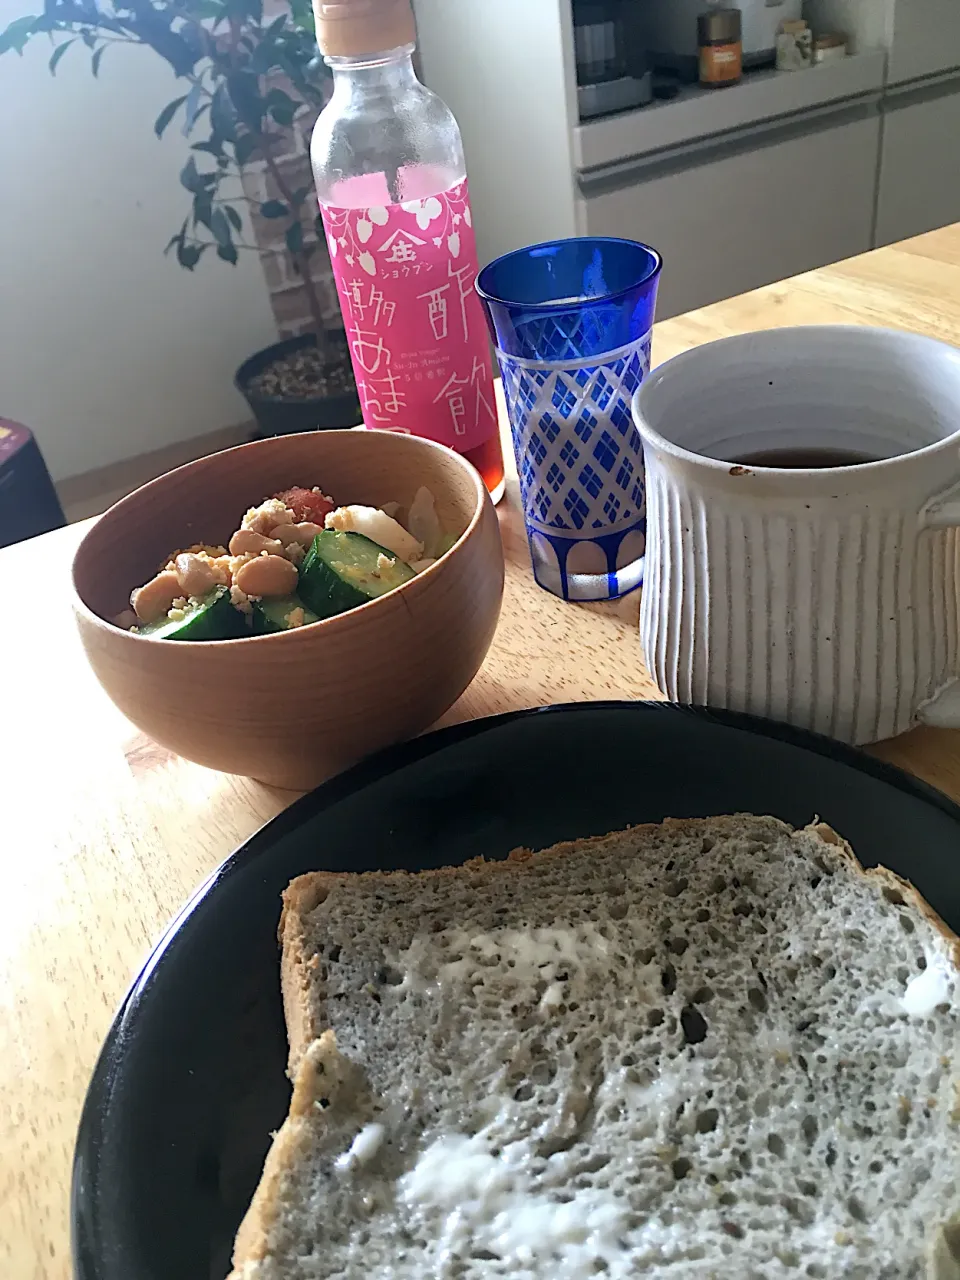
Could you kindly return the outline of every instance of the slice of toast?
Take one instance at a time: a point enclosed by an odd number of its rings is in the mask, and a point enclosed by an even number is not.
[[[774,819],[743,815],[662,824],[423,874],[307,875],[293,881],[284,898],[282,979],[295,1096],[235,1245],[233,1280],[399,1280],[647,1276],[659,1280],[834,1280],[957,1280],[960,1264],[960,944],[910,886],[885,870],[863,872],[849,847],[826,826],[794,831]]]

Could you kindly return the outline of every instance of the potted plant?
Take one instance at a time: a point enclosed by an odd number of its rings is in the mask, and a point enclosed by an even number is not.
[[[163,107],[154,124],[158,139],[177,118],[191,143],[191,154],[179,174],[189,202],[184,222],[166,246],[183,269],[193,270],[204,254],[211,250],[223,261],[235,265],[240,251],[258,248],[249,235],[254,215],[283,226],[285,244],[305,292],[313,322],[313,332],[281,342],[253,355],[239,367],[235,380],[257,419],[260,434],[355,425],[362,419],[343,330],[327,330],[309,260],[325,243],[312,196],[312,184],[293,181],[281,158],[295,150],[296,131],[307,128],[324,102],[324,67],[316,49],[310,5],[304,0],[291,0],[278,11],[265,11],[261,0],[46,0],[43,14],[15,19],[0,35],[0,52],[21,52],[30,39],[43,35],[52,40],[51,73],[73,45],[88,49],[95,77],[108,47],[123,43],[146,45],[169,64],[187,91]],[[250,173],[263,169],[267,195],[251,195]]]

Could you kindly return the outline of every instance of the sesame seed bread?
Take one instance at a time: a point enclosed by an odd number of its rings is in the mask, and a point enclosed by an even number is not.
[[[435,872],[302,876],[284,894],[282,979],[295,1094],[236,1242],[232,1280],[429,1280],[558,1280],[644,1276],[660,1280],[958,1280],[960,1276],[960,943],[909,885],[883,869],[863,872],[849,847],[825,825],[794,831],[775,819],[745,816],[668,822]]]

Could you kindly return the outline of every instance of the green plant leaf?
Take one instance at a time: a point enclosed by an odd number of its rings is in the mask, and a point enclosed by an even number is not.
[[[234,141],[236,134],[235,128],[236,114],[224,85],[220,83],[214,92],[210,107],[210,123],[214,133],[217,137],[229,141]]]
[[[209,226],[219,246],[232,245],[232,235],[229,223],[223,210],[219,209],[213,210]]]
[[[189,42],[185,35],[193,35],[189,26],[184,26],[181,32],[172,28],[173,14],[142,0],[126,0],[121,9],[123,18],[118,27],[122,32],[133,35],[141,43],[150,47],[171,66],[176,76],[188,76],[203,55],[203,50],[199,40],[194,37],[193,42]],[[97,12],[96,24],[110,29],[109,20]]]
[[[168,254],[170,249],[177,245],[182,245],[185,239],[188,227],[188,220],[184,218],[184,221],[179,232],[172,237],[165,247],[164,254]]]
[[[242,166],[249,162],[260,147],[260,141],[257,135],[247,132],[236,139],[234,150],[237,164]]]
[[[200,224],[210,228],[213,214],[213,210],[211,197],[206,192],[201,192],[194,196],[192,207],[192,212],[195,225]]]
[[[250,131],[256,134],[260,132],[266,104],[260,93],[260,84],[258,76],[248,71],[237,71],[226,76],[226,88],[232,103],[240,119]]]
[[[198,152],[212,155],[218,158],[223,157],[223,145],[221,141],[214,137],[209,140],[205,140],[197,143],[191,144],[191,150]]]
[[[262,217],[269,219],[275,219],[290,216],[290,210],[286,204],[277,200],[269,200],[262,203],[260,207],[260,213]]]
[[[85,45],[91,50],[95,48],[96,44],[96,35],[93,29],[87,27],[80,32],[80,37]]]
[[[182,133],[184,137],[189,136],[197,121],[203,99],[202,95],[203,91],[200,81],[196,81],[192,86],[186,98],[184,109],[184,121],[182,127]]]
[[[309,0],[290,0],[291,17],[294,25],[304,31],[308,32],[311,36],[315,36],[315,20],[312,5]]]
[[[179,178],[181,185],[191,192],[196,192],[199,188],[199,173],[197,169],[195,159],[191,156],[180,171]]]
[[[283,129],[288,129],[292,128],[296,112],[295,109],[280,105],[269,108],[269,114],[272,120]]]
[[[215,172],[202,173],[198,171],[194,156],[191,155],[180,172],[180,181],[183,186],[194,195],[203,195],[209,197],[210,192],[217,185],[218,177]]]
[[[102,45],[93,52],[91,60],[91,67],[94,77],[98,77],[101,61],[107,45]]]
[[[21,54],[24,47],[37,29],[38,17],[27,15],[12,21],[0,34],[0,54],[12,49]]]
[[[55,74],[57,66],[64,55],[69,48],[75,41],[73,38],[58,45],[55,49],[49,60],[48,66],[51,74]]]
[[[309,185],[298,188],[292,193],[291,200],[291,205],[295,210],[300,208],[313,188]]]
[[[177,257],[179,265],[187,269],[192,271],[200,259],[207,245],[191,245],[180,242],[177,247]]]
[[[183,104],[186,100],[186,94],[167,104],[159,114],[154,124],[154,131],[158,139],[161,138],[164,131],[171,121],[176,112]]]
[[[287,229],[285,237],[287,247],[291,254],[296,255],[300,254],[303,249],[303,229],[299,220],[292,223]]]
[[[285,128],[291,128],[295,116],[302,104],[289,96],[286,92],[278,88],[274,88],[269,91],[265,100],[268,114],[278,124]]]
[[[232,226],[238,233],[242,232],[243,226],[242,219],[240,215],[233,206],[225,205],[224,211]]]
[[[236,248],[232,242],[228,244],[218,244],[217,249],[217,256],[221,259],[230,263],[235,266],[238,260],[238,256]]]

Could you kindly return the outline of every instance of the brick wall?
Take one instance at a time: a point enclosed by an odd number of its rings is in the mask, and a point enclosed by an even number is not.
[[[329,328],[340,328],[342,323],[326,245],[322,237],[318,244],[314,223],[317,207],[309,158],[309,142],[316,114],[308,107],[295,118],[293,129],[286,131],[287,151],[275,149],[273,155],[285,181],[294,189],[309,186],[310,194],[302,207],[304,244],[317,246],[310,260],[311,276],[317,287],[325,320]],[[251,219],[254,236],[258,245],[274,313],[281,337],[296,336],[314,327],[300,275],[286,248],[284,237],[288,223],[286,219],[264,219],[251,205]],[[243,186],[246,195],[256,201],[282,198],[263,161],[252,161],[244,170]]]

